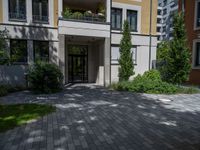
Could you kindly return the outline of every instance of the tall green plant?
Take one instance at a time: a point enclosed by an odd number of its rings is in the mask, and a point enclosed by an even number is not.
[[[190,60],[191,56],[187,43],[186,32],[185,28],[184,17],[183,13],[179,13],[174,16],[173,26],[174,30],[173,33],[173,37],[174,37],[170,44],[169,55],[166,66],[167,72],[167,81],[173,83],[180,84],[184,82],[188,79],[191,68],[191,65]]]
[[[3,65],[9,63],[9,56],[7,51],[6,50],[6,39],[8,35],[8,31],[6,29],[1,31],[0,29],[0,65]]]
[[[120,51],[119,66],[120,64],[119,71],[119,80],[121,81],[125,81],[129,80],[130,76],[134,75],[134,67],[132,57],[131,47],[132,49],[131,37],[129,25],[128,21],[124,21],[123,32],[123,36],[120,43]]]
[[[167,72],[166,64],[169,58],[170,42],[168,41],[164,41],[158,44],[157,53],[157,68],[159,71],[163,80],[166,80],[167,78],[168,70]]]

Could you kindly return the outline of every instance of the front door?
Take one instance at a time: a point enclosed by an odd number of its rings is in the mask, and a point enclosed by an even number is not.
[[[68,45],[68,69],[69,67],[68,74],[69,72],[68,77],[69,77],[68,81],[71,83],[84,83],[88,82],[88,46],[82,45]]]

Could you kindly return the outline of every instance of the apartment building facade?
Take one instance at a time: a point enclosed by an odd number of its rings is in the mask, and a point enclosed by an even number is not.
[[[152,67],[152,61],[156,59],[156,52],[157,40],[156,31],[157,9],[157,0],[143,0],[84,0],[86,1],[78,0],[0,0],[0,30],[6,29],[8,32],[7,47],[8,51],[11,56],[20,55],[14,64],[16,66],[20,66],[25,73],[28,66],[38,60],[42,60],[51,62],[57,64],[60,68],[64,76],[64,83],[74,83],[78,82],[87,83],[96,83],[100,85],[108,85],[112,82],[118,82],[118,72],[119,46],[122,34],[123,21],[127,19],[130,25],[133,46],[132,51],[136,74],[141,74],[148,70]],[[24,77],[23,73],[19,73],[17,69],[13,73],[16,77],[5,77],[6,80],[20,80]]]
[[[158,41],[169,40],[171,40],[173,37],[173,33],[172,35],[173,29],[173,18],[174,14],[178,12],[178,0],[158,0],[158,12],[157,25],[157,29]]]
[[[191,62],[192,66],[192,70],[190,74],[189,83],[192,84],[200,85],[200,0],[179,0],[179,11],[183,11],[185,15],[185,21],[187,34],[188,44],[192,55]]]

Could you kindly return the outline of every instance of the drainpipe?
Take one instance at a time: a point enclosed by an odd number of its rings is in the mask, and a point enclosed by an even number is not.
[[[150,23],[149,36],[150,36],[149,41],[149,71],[151,68],[152,63],[151,60],[151,54],[152,48],[151,50],[152,42],[152,0],[150,0]]]

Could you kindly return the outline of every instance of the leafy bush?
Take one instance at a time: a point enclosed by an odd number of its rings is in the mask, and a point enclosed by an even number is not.
[[[195,94],[200,93],[200,90],[198,88],[194,87],[181,87],[178,89],[178,93],[183,94]]]
[[[28,76],[28,80],[30,84],[32,90],[38,93],[51,93],[56,92],[60,90],[61,90],[63,80],[63,76],[60,70],[56,65],[47,63],[45,62],[38,62],[29,68]]]
[[[6,50],[6,39],[8,36],[8,32],[5,28],[5,30],[0,30],[0,65],[4,65],[9,64],[10,60],[8,59],[10,59],[7,51]]]
[[[19,91],[25,90],[26,88],[22,86],[15,86],[7,84],[8,85],[0,85],[0,97],[3,96],[8,95],[6,94],[11,93]]]
[[[120,90],[130,91],[140,93],[147,93],[164,94],[171,94],[176,93],[178,89],[176,86],[162,81],[161,78],[159,71],[155,70],[151,70],[144,73],[145,74],[141,76],[141,75],[136,76],[133,81],[120,82],[116,84],[113,84],[112,87],[113,89]]]
[[[72,14],[71,10],[67,7],[66,7],[64,12],[62,14],[63,17],[68,19],[69,18],[70,18]]]
[[[71,16],[72,19],[81,19],[83,16],[83,14],[79,12],[74,12]]]
[[[6,86],[2,85],[0,87],[0,96],[4,96],[8,94],[8,91]]]

